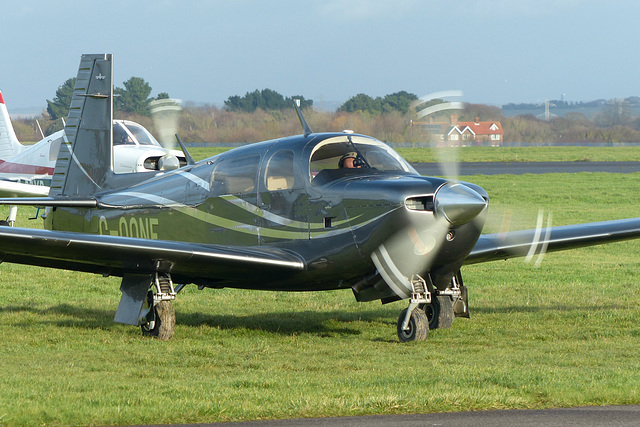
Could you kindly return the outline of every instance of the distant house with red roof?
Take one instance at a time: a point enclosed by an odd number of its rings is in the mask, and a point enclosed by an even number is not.
[[[458,122],[456,117],[452,115],[452,125],[446,136],[447,145],[454,145],[458,146],[471,145],[481,145],[498,146],[502,145],[504,134],[500,121],[480,121],[478,117],[473,122]]]
[[[465,146],[474,145],[497,146],[503,145],[504,133],[501,123],[498,121],[480,121],[477,116],[473,122],[462,122],[458,121],[458,115],[452,114],[447,122],[436,122],[431,118],[426,122],[414,122],[411,124],[421,126],[430,132],[438,143],[450,146]]]

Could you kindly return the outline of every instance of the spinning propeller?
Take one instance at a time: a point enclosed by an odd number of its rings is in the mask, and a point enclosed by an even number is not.
[[[436,151],[442,171],[449,181],[438,188],[432,198],[409,198],[405,204],[409,212],[409,224],[382,243],[371,255],[372,261],[387,284],[401,298],[409,298],[415,290],[411,280],[414,275],[426,276],[431,270],[441,248],[446,241],[452,241],[455,237],[454,228],[472,221],[485,209],[487,202],[483,197],[471,188],[457,181],[458,171],[457,152],[446,147],[436,147],[436,141],[431,141],[432,148],[443,148]],[[447,91],[430,94],[419,99],[411,105],[415,110],[426,105],[416,114],[420,118],[450,110],[457,110],[463,107],[461,102],[445,102],[440,99],[449,96],[462,96],[462,91]],[[433,212],[432,216],[420,210]],[[421,202],[423,206],[413,206]]]
[[[544,210],[540,209],[538,213],[535,230],[533,230],[533,236],[525,253],[522,253],[522,248],[518,249],[517,255],[521,256],[526,254],[523,261],[536,267],[540,266],[546,252],[552,224],[552,213],[545,214]],[[411,105],[416,109],[418,118],[437,115],[438,113],[464,109],[464,104],[459,101],[450,101],[445,98],[452,97],[462,97],[462,91],[454,90],[433,93],[420,98]],[[436,157],[443,176],[451,180],[457,181],[459,177],[459,146],[448,146],[442,143],[438,144],[433,141],[432,146],[435,151]],[[511,219],[511,213],[504,213],[501,220],[500,231],[504,239],[510,239]],[[527,216],[521,213],[520,218]]]
[[[488,201],[485,191],[475,185],[459,182],[458,147],[447,147],[444,141],[432,141],[440,168],[447,181],[436,190],[431,200],[423,200],[425,211],[432,211],[432,215],[422,212],[410,212],[408,225],[391,236],[372,253],[371,258],[384,281],[401,298],[410,298],[409,306],[400,316],[398,323],[398,335],[401,341],[425,339],[434,316],[449,316],[445,322],[452,322],[453,316],[452,304],[465,293],[456,281],[459,277],[458,270],[484,226]],[[546,228],[543,228],[544,214],[540,212],[533,237],[524,260],[539,266],[546,252],[551,223],[551,214],[547,218]],[[460,91],[437,92],[415,102],[414,109],[426,103],[427,107],[418,112],[418,118],[464,107],[461,102],[447,102],[440,99],[446,96],[462,96]],[[506,239],[510,239],[509,226],[510,217],[503,217],[502,232]],[[406,203],[407,210],[411,210],[416,198],[409,198]],[[452,292],[453,288],[457,288],[457,297]],[[433,318],[428,320],[427,312]],[[465,310],[466,301],[463,296]]]
[[[432,214],[428,212],[420,211],[411,212],[413,199],[407,200],[408,216],[408,224],[399,231],[393,234],[372,253],[371,257],[378,271],[390,288],[399,296],[403,298],[410,298],[415,290],[411,281],[414,274],[425,278],[438,259],[439,252],[445,242],[452,242],[455,238],[455,229],[476,219],[487,206],[487,201],[479,194],[471,188],[457,182],[447,182],[438,189],[433,198]]]
[[[163,147],[168,150],[181,150],[184,154],[188,164],[193,164],[195,163],[177,135],[177,131],[181,112],[182,112],[182,100],[167,98],[155,100],[150,103],[150,108],[157,139]],[[179,161],[173,154],[167,153],[158,160],[158,166],[159,170],[170,170],[179,168]]]
[[[180,115],[182,111],[182,100],[168,98],[155,100],[150,102],[150,109],[155,131],[156,138],[165,149],[176,149],[175,137],[178,127]]]

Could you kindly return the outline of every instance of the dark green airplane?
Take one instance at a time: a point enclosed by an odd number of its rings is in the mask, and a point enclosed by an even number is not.
[[[640,237],[640,218],[497,234],[481,234],[488,207],[488,194],[477,185],[420,175],[387,145],[373,138],[348,132],[313,133],[298,110],[304,134],[245,146],[196,163],[183,148],[189,163],[181,168],[172,156],[161,159],[161,172],[114,174],[112,164],[112,56],[83,54],[49,198],[1,199],[0,204],[48,206],[50,210],[43,230],[0,227],[0,260],[122,277],[122,296],[114,321],[141,326],[144,334],[166,339],[174,335],[175,317],[172,301],[187,283],[201,288],[236,288],[281,291],[315,291],[350,288],[358,301],[382,300],[383,304],[408,298],[410,304],[399,316],[397,330],[400,341],[426,340],[429,329],[450,327],[456,316],[468,316],[468,300],[460,269],[463,265],[631,239]]]

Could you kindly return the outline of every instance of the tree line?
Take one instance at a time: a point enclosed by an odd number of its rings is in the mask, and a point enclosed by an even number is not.
[[[114,88],[114,111],[126,114],[149,116],[150,112],[149,103],[155,99],[164,99],[169,98],[168,93],[163,92],[154,98],[150,97],[152,89],[150,85],[142,78],[138,77],[132,77],[123,83],[124,88],[118,87]],[[46,99],[48,118],[51,122],[47,128],[47,133],[52,133],[63,128],[62,120],[67,118],[70,106],[76,81],[75,77],[66,80],[56,91],[54,98],[51,100]]]
[[[313,100],[308,100],[301,96],[285,97],[281,94],[270,89],[265,89],[261,91],[256,89],[254,92],[248,92],[242,97],[236,95],[228,98],[224,103],[226,110],[234,112],[245,112],[252,113],[259,109],[264,111],[275,110],[284,110],[294,108],[293,103],[296,98],[300,103],[300,108],[310,108],[313,104]]]
[[[293,106],[293,99],[298,99],[312,130],[322,131],[351,129],[359,133],[367,134],[388,142],[425,142],[432,138],[427,128],[414,125],[415,110],[411,105],[419,98],[414,94],[402,91],[380,97],[372,97],[361,93],[350,98],[334,112],[314,110],[313,101],[300,96],[285,97],[269,88],[229,97],[222,108],[209,105],[186,104],[180,118],[178,131],[185,142],[252,142],[301,133]],[[600,113],[592,120],[580,113],[572,113],[546,121],[531,115],[505,117],[500,108],[481,104],[465,104],[465,108],[457,113],[459,121],[472,121],[477,117],[482,121],[500,121],[504,130],[504,140],[508,142],[640,142],[640,118],[631,114],[627,103],[605,103]],[[152,100],[170,98],[165,91],[151,98],[152,87],[140,77],[132,77],[114,90],[114,117],[135,120],[154,132],[149,105]],[[48,135],[62,128],[61,117],[66,119],[76,79],[71,77],[58,88],[52,100],[47,100],[47,109],[39,119]],[[38,127],[33,119],[14,120],[14,127],[21,141],[39,141]],[[448,113],[442,113],[436,120],[446,122]],[[432,105],[444,100],[431,100]]]
[[[560,110],[563,109],[572,109],[585,107],[594,108],[601,108],[609,104],[624,103],[630,106],[640,106],[640,97],[632,96],[623,99],[611,100],[599,99],[586,102],[582,101],[576,102],[571,102],[564,100],[548,100],[549,104]],[[502,105],[503,110],[535,109],[543,105],[539,103],[521,103],[517,104],[513,103]]]

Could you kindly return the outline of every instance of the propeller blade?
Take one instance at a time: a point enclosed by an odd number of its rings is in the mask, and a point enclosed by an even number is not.
[[[151,101],[150,106],[151,114],[157,139],[165,149],[176,149],[176,144],[175,135],[177,132],[180,116],[182,109],[182,100],[168,98]]]
[[[459,147],[440,147],[432,144],[432,149],[435,150],[436,159],[437,159],[442,176],[450,180],[458,180],[460,171],[459,164]]]
[[[413,274],[422,273],[429,270],[437,253],[444,241],[450,225],[445,217],[439,217],[431,227],[424,227],[420,230],[414,224],[406,227],[392,236],[372,253],[371,258],[386,284],[401,298],[409,298],[413,291],[410,279]]]
[[[543,261],[548,245],[548,240],[552,224],[552,216],[551,212],[547,217],[547,224],[545,229],[542,228],[544,217],[544,210],[540,209],[538,213],[537,223],[534,235],[534,238],[530,246],[528,253],[524,260],[526,263],[530,263],[537,253],[537,257],[534,266],[539,267]],[[543,230],[544,232],[544,236],[542,236]]]
[[[532,237],[523,248],[522,244],[518,249],[513,248],[510,252],[518,256],[522,256],[525,263],[530,264],[537,268],[541,265],[547,251],[549,238],[553,221],[553,217],[552,212],[545,213],[544,209],[539,209],[537,215],[535,228],[531,228],[531,222],[533,218],[530,213],[524,212],[514,214],[512,209],[506,209],[501,214],[494,211],[487,221],[489,232],[496,232],[500,239],[504,241],[509,241],[515,236],[521,236],[522,231],[530,230]]]
[[[454,124],[451,114],[456,111],[460,111],[464,109],[464,103],[460,101],[448,101],[444,98],[454,97],[459,98],[463,97],[463,92],[459,90],[449,90],[432,93],[422,97],[412,103],[411,107],[416,110],[416,118],[424,120],[429,115],[429,123],[436,124]],[[458,147],[448,146],[444,141],[431,141],[431,147],[436,150],[436,157],[441,169],[442,175],[448,179],[457,180],[459,173],[459,159]]]

